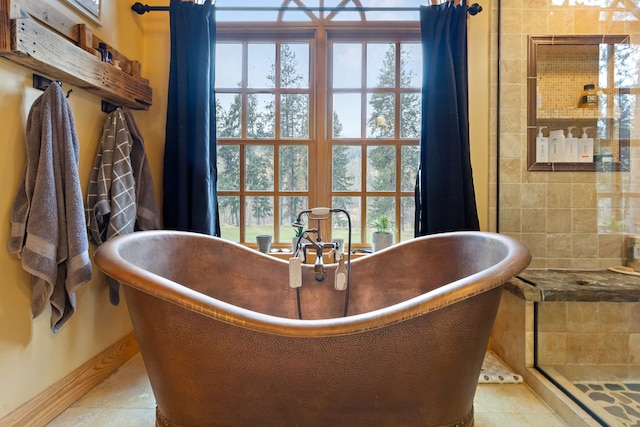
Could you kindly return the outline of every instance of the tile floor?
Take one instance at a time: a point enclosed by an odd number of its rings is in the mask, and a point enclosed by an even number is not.
[[[577,397],[587,397],[587,404],[591,408],[611,425],[617,425],[621,427],[640,427],[640,383],[631,381],[627,382],[621,381],[578,381],[573,383],[582,395]]]
[[[125,364],[46,426],[51,427],[153,427],[155,423],[155,402],[140,354],[138,354]],[[558,417],[524,384],[480,384],[476,393],[475,406],[475,427],[509,426],[514,427],[557,427],[569,426]]]

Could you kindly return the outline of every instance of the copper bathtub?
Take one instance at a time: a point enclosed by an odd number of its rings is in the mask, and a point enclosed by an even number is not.
[[[415,239],[352,261],[347,316],[343,317],[346,292],[334,290],[332,273],[338,264],[327,264],[327,281],[321,285],[315,282],[311,265],[303,265],[303,285],[300,289],[300,306],[303,319],[299,320],[296,290],[289,286],[289,263],[219,238],[182,232],[155,231],[135,233],[111,240],[100,247],[95,256],[96,263],[108,275],[124,283],[125,296],[157,404],[156,426],[352,426],[473,426],[473,403],[477,382],[500,298],[501,285],[529,265],[530,253],[520,242],[500,234],[477,232],[446,233]]]

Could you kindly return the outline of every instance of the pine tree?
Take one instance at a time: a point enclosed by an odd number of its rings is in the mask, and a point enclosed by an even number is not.
[[[396,185],[396,154],[394,146],[382,145],[370,147],[367,154],[368,171],[367,176],[367,188],[372,191],[395,191]],[[371,112],[367,120],[368,127],[373,130],[373,136],[380,139],[393,138],[395,133],[394,125],[396,112],[394,95],[382,92],[376,92],[371,95],[369,102]],[[400,136],[404,138],[410,137],[414,138],[419,136],[420,126],[420,94],[402,94],[400,101]],[[379,71],[377,88],[395,87],[396,72],[396,52],[395,45],[391,45],[385,53],[382,65]],[[374,197],[367,209],[373,218],[379,218],[385,216],[392,218],[395,206],[394,200],[389,197]],[[403,47],[400,53],[400,87],[409,87],[414,76],[414,71],[405,66],[411,52]],[[401,175],[409,174],[412,168],[415,176],[415,157],[407,157],[403,156]],[[404,154],[408,156],[414,156],[416,152],[404,150]]]

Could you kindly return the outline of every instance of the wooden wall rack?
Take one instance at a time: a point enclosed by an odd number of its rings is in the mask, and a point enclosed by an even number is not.
[[[74,23],[59,11],[40,0],[0,0],[0,56],[29,68],[52,79],[66,82],[100,96],[103,100],[111,104],[137,110],[147,110],[152,102],[152,90],[148,83],[140,74],[140,63],[127,58],[109,45],[114,60],[120,61],[120,69],[100,60],[96,50],[98,44],[104,41],[93,35],[88,25]]]

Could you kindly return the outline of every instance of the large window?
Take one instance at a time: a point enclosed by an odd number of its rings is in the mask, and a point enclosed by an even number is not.
[[[300,210],[318,206],[329,206],[346,209],[352,217],[352,241],[355,245],[369,246],[373,221],[385,215],[392,223],[397,241],[412,238],[414,233],[414,187],[419,155],[421,64],[418,21],[367,21],[367,14],[350,12],[301,12],[291,5],[292,11],[278,13],[273,22],[219,22],[216,52],[216,89],[220,217],[223,238],[253,245],[257,234],[274,234],[275,246],[290,246],[294,230],[290,225]],[[323,238],[346,237],[347,224],[343,217],[335,216],[331,228],[323,231]],[[285,19],[289,13],[298,17],[290,22]]]

